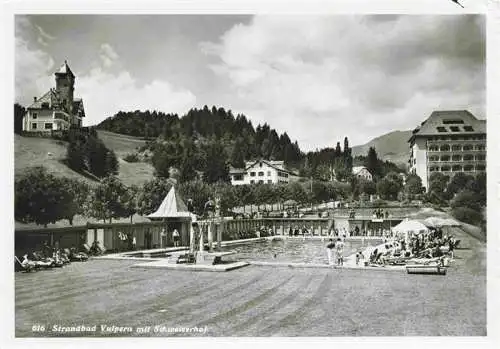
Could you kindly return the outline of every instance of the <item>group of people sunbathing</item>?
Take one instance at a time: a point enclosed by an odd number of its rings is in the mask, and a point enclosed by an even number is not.
[[[443,235],[441,231],[433,231],[429,234],[425,235],[419,235],[411,236],[408,242],[404,239],[396,239],[391,241],[387,241],[383,244],[378,246],[371,251],[368,256],[364,255],[368,253],[356,252],[356,264],[358,265],[361,260],[365,260],[365,264],[378,265],[404,265],[410,262],[418,264],[425,264],[433,262],[445,263],[445,257],[450,256],[453,258],[453,250],[461,243],[452,236]]]
[[[53,268],[57,267],[58,268],[68,264],[73,261],[87,261],[89,257],[87,253],[77,251],[75,247],[62,249],[58,248],[52,248],[45,242],[41,251],[35,251],[23,254],[21,261],[16,255],[15,259],[18,263],[19,269],[27,272],[35,270]]]

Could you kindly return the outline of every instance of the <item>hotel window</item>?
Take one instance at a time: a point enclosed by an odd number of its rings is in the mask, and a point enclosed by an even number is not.
[[[32,119],[37,119],[37,115],[38,117],[37,113],[33,113],[32,115]]]
[[[476,168],[477,171],[484,171],[485,169],[485,165],[477,165]]]
[[[429,170],[430,172],[434,172],[438,169],[435,167],[430,167]]]
[[[454,165],[452,168],[452,171],[455,172],[461,172],[462,170],[462,166],[458,165]]]
[[[267,171],[267,176],[271,176],[271,171]]]
[[[453,132],[460,132],[460,131],[459,127],[455,126],[450,126],[450,130]]]
[[[450,167],[448,166],[442,166],[441,169],[442,172],[446,172],[450,171]]]
[[[484,154],[480,154],[475,156],[476,160],[480,161],[484,161],[485,160],[485,156]]]
[[[253,177],[255,176],[255,172],[250,172],[250,176]]]
[[[440,160],[445,162],[450,161],[450,156],[448,155],[443,155]]]
[[[35,130],[37,129],[37,123],[32,123],[32,129]]]
[[[450,151],[450,146],[446,144],[445,145],[441,145],[440,150],[441,151]]]
[[[464,121],[460,119],[445,119],[444,121],[443,119],[443,124],[464,124]]]
[[[264,176],[264,172],[260,171],[262,172],[258,172],[258,176]]]
[[[460,155],[453,155],[452,157],[452,161],[460,161],[462,160],[462,156]]]
[[[443,133],[443,132],[447,132],[446,128],[441,126],[439,126],[438,128],[437,126],[437,131]]]
[[[470,154],[466,154],[465,156],[464,154],[463,160],[466,161],[470,161],[474,160],[474,156]]]
[[[473,166],[471,165],[465,165],[464,167],[464,171],[473,171]]]
[[[233,176],[234,180],[240,181],[243,180],[243,176],[244,175],[238,174]]]
[[[258,182],[259,184],[263,184],[265,182],[263,180],[259,180]]]
[[[429,151],[438,151],[439,149],[437,145],[433,145],[429,147]]]
[[[268,184],[272,184],[272,180],[268,180]]]
[[[429,157],[429,161],[439,161],[439,157],[435,155]]]
[[[254,184],[256,182],[254,180],[250,180],[250,184]]]
[[[476,150],[482,151],[480,150],[485,150],[485,145],[481,144],[477,144],[475,147],[475,151]]]
[[[47,130],[52,130],[53,128],[53,124],[51,123],[45,123],[44,128]]]
[[[464,131],[469,132],[473,132],[474,130],[472,126],[464,126]]]
[[[452,145],[452,151],[461,151],[462,148],[461,145]]]
[[[469,151],[473,150],[473,146],[469,144],[467,144],[463,146],[463,151]]]

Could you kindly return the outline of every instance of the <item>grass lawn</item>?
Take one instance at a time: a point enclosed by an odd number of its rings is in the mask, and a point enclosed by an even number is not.
[[[28,168],[38,166],[44,166],[50,172],[57,176],[72,178],[82,180],[89,184],[96,184],[96,181],[74,171],[67,166],[63,161],[66,158],[67,146],[65,142],[58,142],[57,140],[45,138],[24,137],[15,134],[15,174],[21,174]],[[118,178],[127,186],[134,184],[140,186],[145,182],[154,178],[154,169],[152,165],[145,162],[129,163],[121,159],[127,154],[134,151],[137,147],[142,146],[146,142],[136,138],[104,131],[98,131],[99,138],[101,138],[107,147],[114,150],[118,158],[119,164],[119,171]]]
[[[146,144],[146,141],[140,139],[132,136],[120,134],[102,130],[97,130],[98,137],[103,141],[106,147],[115,151],[116,155],[120,157],[124,157],[130,153],[136,152],[138,148]]]
[[[15,273],[15,285],[16,337],[54,336],[54,333],[32,333],[32,325],[40,324],[50,328],[55,324],[66,326],[76,325],[143,326],[150,325],[207,327],[209,336],[398,336],[405,335],[486,336],[486,245],[455,229],[455,236],[461,240],[461,249],[456,251],[456,259],[446,276],[422,275],[410,275],[394,272],[373,272],[353,270],[300,269],[251,266],[226,273],[194,272],[130,268],[134,261],[93,260],[86,263],[73,263],[65,268],[29,273]],[[169,336],[152,332],[145,336]]]

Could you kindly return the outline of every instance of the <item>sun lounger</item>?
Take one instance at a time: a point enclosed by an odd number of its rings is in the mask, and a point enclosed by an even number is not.
[[[30,261],[27,263],[23,264],[16,255],[15,257],[16,265],[19,266],[15,269],[26,272],[30,272],[34,270],[36,270],[36,265],[34,262]]]
[[[448,268],[438,265],[424,265],[418,264],[420,265],[407,265],[406,268],[408,274],[427,274],[442,275],[446,275],[447,269]]]

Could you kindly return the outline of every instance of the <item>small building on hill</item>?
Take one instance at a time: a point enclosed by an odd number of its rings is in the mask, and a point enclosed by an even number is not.
[[[74,91],[75,77],[66,61],[55,74],[56,87],[52,88],[40,97],[34,97],[33,103],[27,107],[27,111],[23,119],[22,125],[25,132],[49,132],[53,130],[66,130],[72,127],[82,127],[82,119],[86,116],[82,98],[74,98]]]
[[[365,166],[356,166],[352,168],[352,174],[357,177],[357,178],[362,179],[369,181],[372,181],[373,179],[372,175]]]
[[[257,161],[249,161],[245,162],[245,168],[230,168],[231,185],[258,184],[273,184],[294,182],[299,180],[298,174],[285,168],[284,161],[255,160]]]

